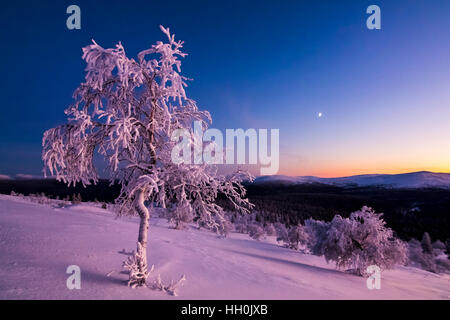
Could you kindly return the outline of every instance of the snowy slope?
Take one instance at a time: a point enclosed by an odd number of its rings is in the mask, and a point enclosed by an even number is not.
[[[293,177],[280,175],[268,176],[262,176],[255,179],[255,183],[266,183],[271,182],[295,184],[308,183],[321,183],[340,186],[348,186],[355,185],[364,187],[365,186],[381,186],[395,188],[423,188],[427,187],[450,188],[450,173],[436,173],[423,171],[421,172],[417,172],[401,174],[380,174],[360,175],[347,177],[333,178],[324,178],[309,176],[305,176]]]
[[[161,274],[163,281],[176,280],[184,273],[188,279],[178,291],[179,297],[174,297],[145,288],[132,289],[125,286],[126,274],[120,274],[122,261],[127,257],[118,251],[134,249],[138,226],[135,218],[115,220],[111,212],[85,204],[59,209],[33,203],[15,197],[0,195],[0,299],[226,299],[450,299],[450,277],[446,275],[437,275],[413,268],[402,267],[383,273],[381,290],[367,290],[365,279],[335,270],[333,265],[327,265],[323,258],[303,254],[277,246],[273,240],[258,242],[240,234],[231,234],[229,238],[222,239],[211,233],[193,228],[182,231],[169,229],[163,220],[153,218],[150,230],[149,259],[155,266],[154,274]],[[66,267],[73,264],[81,268],[81,290],[67,290],[66,285]]]

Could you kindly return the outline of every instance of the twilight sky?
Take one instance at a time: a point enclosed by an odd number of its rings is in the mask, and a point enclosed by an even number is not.
[[[0,174],[40,174],[42,167],[40,157],[42,132],[65,121],[64,109],[71,103],[72,91],[83,81],[85,67],[81,57],[81,48],[89,44],[92,39],[104,47],[111,47],[121,40],[129,56],[135,57],[139,51],[164,38],[158,27],[160,24],[171,28],[177,38],[185,41],[184,50],[190,55],[183,60],[182,74],[194,79],[187,90],[188,95],[213,114],[213,128],[280,128],[280,174],[297,175],[314,175],[326,177],[371,173],[395,173],[424,170],[450,172],[450,1],[382,0],[328,1],[199,0],[169,1],[134,0],[120,1],[54,1],[14,1],[3,3],[0,12],[1,69],[0,122]],[[367,30],[365,9],[372,4],[381,6],[382,30]],[[66,7],[75,3],[81,7],[81,30],[67,30],[66,25]]]

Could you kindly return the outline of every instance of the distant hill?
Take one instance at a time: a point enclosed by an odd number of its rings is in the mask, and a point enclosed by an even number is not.
[[[439,188],[450,189],[450,173],[436,173],[424,171],[409,173],[401,174],[378,174],[358,175],[346,177],[332,178],[323,178],[311,176],[298,176],[296,177],[280,175],[266,176],[257,177],[254,182],[255,184],[268,183],[293,184],[305,184],[318,183],[346,187],[358,186],[359,187],[376,186],[388,188]]]

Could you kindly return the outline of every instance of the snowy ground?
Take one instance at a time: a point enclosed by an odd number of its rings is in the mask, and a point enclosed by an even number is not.
[[[128,288],[123,282],[128,278],[122,272],[122,262],[127,256],[118,252],[124,249],[128,252],[135,248],[138,227],[136,219],[114,219],[114,215],[105,210],[84,204],[58,209],[38,204],[16,197],[0,195],[0,299],[254,299],[450,299],[450,275],[437,275],[414,268],[402,267],[382,273],[381,290],[367,290],[365,279],[335,270],[333,265],[327,265],[322,257],[307,255],[277,246],[273,241],[254,241],[246,235],[232,234],[224,240],[212,233],[191,228],[183,231],[169,229],[164,220],[154,218],[150,229],[149,260],[155,267],[154,275],[160,274],[163,281],[178,280],[183,273],[188,279],[178,291],[179,297],[174,297],[145,288],[137,289]],[[78,265],[81,269],[81,290],[69,290],[66,286],[66,268],[70,265]]]

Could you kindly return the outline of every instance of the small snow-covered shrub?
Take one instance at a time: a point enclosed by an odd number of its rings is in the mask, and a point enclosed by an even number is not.
[[[296,250],[298,250],[300,246],[306,244],[307,240],[307,234],[303,225],[299,224],[299,225],[291,227],[288,232],[288,239],[287,243],[289,248]]]
[[[240,222],[235,224],[234,228],[237,233],[241,233],[243,234],[247,233],[247,226],[244,224]]]
[[[80,204],[82,202],[82,198],[80,193],[76,194],[74,194],[73,193],[71,202],[74,206],[76,204]]]
[[[425,234],[421,242],[415,239],[410,240],[408,243],[408,253],[409,265],[417,267],[427,271],[435,273],[439,273],[450,272],[450,261],[445,251],[445,246],[442,242],[438,240],[431,244],[431,239],[427,233],[427,237]],[[430,253],[431,247],[432,249]]]
[[[313,255],[317,255],[320,256],[324,254],[325,242],[327,238],[327,233],[330,227],[329,223],[312,219],[305,220],[305,230],[307,234],[307,246],[310,251]]]
[[[66,204],[65,203],[64,201],[58,201],[55,203],[55,207],[58,208],[64,208]]]
[[[47,197],[44,193],[41,193],[37,194],[29,194],[27,198],[32,202],[40,204],[51,204],[52,202],[52,200]]]
[[[174,228],[179,230],[184,228],[186,224],[192,222],[194,217],[194,210],[188,202],[185,194],[182,194],[179,200],[179,204],[172,209],[168,211],[170,217],[169,221],[174,227]]]
[[[437,273],[437,268],[432,254],[425,253],[422,246],[422,243],[415,239],[413,239],[408,242],[408,264],[422,269],[430,272]]]
[[[352,213],[349,218],[343,218],[337,214],[329,224],[319,221],[310,220],[306,221],[306,227],[309,238],[308,245],[312,253],[318,255],[323,254],[327,261],[335,261],[337,268],[349,268],[354,272],[359,275],[365,276],[367,267],[371,265],[377,265],[381,270],[391,268],[397,264],[402,264],[406,262],[406,245],[400,240],[395,238],[391,229],[386,227],[383,219],[381,218],[382,214],[377,214],[370,208],[364,207],[360,210]]]
[[[284,224],[278,222],[274,224],[274,226],[276,230],[277,241],[280,242],[286,243],[288,240],[288,232]]]
[[[221,222],[221,226],[220,230],[218,230],[219,235],[222,237],[227,237],[230,232],[234,231],[234,225],[228,220],[223,220],[225,221]]]
[[[250,215],[248,214],[246,215],[240,215],[234,218],[235,222],[234,223],[234,228],[235,232],[244,234],[248,233],[248,228],[250,217]]]
[[[269,236],[276,236],[277,232],[273,224],[270,223],[266,225],[264,229],[266,235]]]
[[[179,286],[183,285],[183,283],[186,279],[185,275],[184,275],[177,281],[176,282],[172,281],[168,284],[164,284],[162,281],[159,273],[155,280],[151,282],[148,286],[150,288],[154,290],[162,291],[174,296],[177,296],[177,290]]]
[[[446,250],[446,245],[442,242],[440,240],[436,240],[436,241],[432,243],[433,253],[436,257],[437,256],[445,254]]]
[[[248,232],[249,236],[256,240],[259,240],[264,237],[265,233],[263,228],[260,225],[256,224],[252,224],[248,226]]]
[[[435,261],[436,265],[436,267],[439,273],[450,273],[450,260],[447,258],[449,257],[436,257]]]

